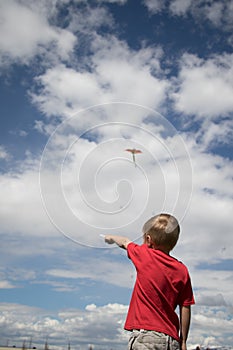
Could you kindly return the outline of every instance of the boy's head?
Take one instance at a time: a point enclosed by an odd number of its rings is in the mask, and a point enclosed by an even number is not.
[[[145,244],[149,242],[151,246],[158,248],[164,249],[169,251],[173,249],[176,244],[179,237],[180,229],[179,223],[176,218],[171,215],[162,213],[151,218],[145,223],[143,227],[144,240]]]

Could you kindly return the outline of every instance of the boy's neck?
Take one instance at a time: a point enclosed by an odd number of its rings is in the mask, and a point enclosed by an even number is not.
[[[151,244],[147,244],[149,248],[151,248],[155,250],[159,250],[163,252],[168,255],[170,255],[169,252],[170,254],[170,250],[168,248],[161,246],[157,246],[153,243]]]
[[[148,247],[153,249],[162,251],[163,252],[168,255],[169,255],[170,251],[170,249],[164,246],[160,245],[156,245],[154,241],[151,239],[150,235],[146,235],[148,236],[144,236],[144,243],[147,244]]]

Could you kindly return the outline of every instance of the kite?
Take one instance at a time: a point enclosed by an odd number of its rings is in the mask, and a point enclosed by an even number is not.
[[[136,168],[136,165],[135,154],[139,154],[143,152],[141,150],[133,149],[125,149],[125,151],[132,153],[133,158],[133,162],[134,162]]]

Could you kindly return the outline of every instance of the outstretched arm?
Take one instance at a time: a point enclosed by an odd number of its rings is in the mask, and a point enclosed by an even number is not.
[[[124,249],[127,249],[128,244],[131,243],[131,239],[130,241],[127,237],[112,235],[106,235],[105,238],[105,242],[109,244],[114,244],[114,243],[118,245],[120,247]]]
[[[191,315],[191,306],[180,306],[180,330],[181,346],[181,350],[185,350],[187,349],[187,345],[186,344],[188,336],[190,323]]]

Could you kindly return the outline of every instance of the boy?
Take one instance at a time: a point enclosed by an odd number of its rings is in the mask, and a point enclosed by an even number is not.
[[[191,310],[190,306],[194,304],[194,300],[190,278],[186,266],[171,256],[169,254],[176,244],[179,236],[180,228],[178,222],[172,215],[166,214],[160,214],[153,217],[146,222],[143,227],[143,245],[137,245],[126,237],[111,235],[105,235],[105,242],[111,244],[115,243],[120,247],[127,250],[128,256],[132,261],[137,271],[137,276],[124,328],[132,332],[129,341],[129,350],[178,350],[176,349],[186,350],[186,343],[188,335],[191,315]],[[180,317],[179,319],[175,311],[177,305],[180,309]]]

